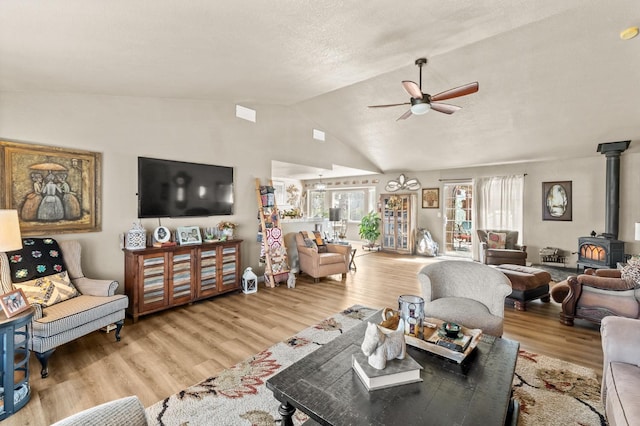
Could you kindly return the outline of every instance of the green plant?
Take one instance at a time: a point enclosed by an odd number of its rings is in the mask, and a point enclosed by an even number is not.
[[[379,228],[381,223],[381,218],[377,212],[372,211],[363,217],[359,226],[359,236],[364,239],[368,241],[370,246],[373,246],[380,236],[380,232]]]

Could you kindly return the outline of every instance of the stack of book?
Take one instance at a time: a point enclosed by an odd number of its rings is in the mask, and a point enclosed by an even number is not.
[[[381,370],[376,369],[369,365],[368,357],[359,351],[352,355],[352,366],[358,377],[369,391],[422,381],[420,373],[423,368],[421,365],[407,354],[403,360],[396,359],[387,361],[386,367]]]
[[[459,333],[458,337],[448,337],[445,332],[441,328],[434,333],[425,340],[435,344],[457,352],[464,352],[468,347],[472,340],[472,336],[470,335]]]

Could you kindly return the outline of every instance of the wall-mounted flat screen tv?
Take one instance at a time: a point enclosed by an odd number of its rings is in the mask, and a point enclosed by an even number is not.
[[[175,161],[142,157],[138,157],[138,218],[175,217],[229,215],[233,214],[234,201],[233,190],[233,167]]]

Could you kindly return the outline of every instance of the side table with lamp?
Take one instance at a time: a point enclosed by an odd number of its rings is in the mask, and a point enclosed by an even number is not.
[[[2,380],[0,392],[0,420],[7,418],[23,407],[30,400],[29,373],[29,344],[31,321],[34,312],[34,308],[27,305],[10,311],[2,302],[3,309],[0,313],[0,339],[2,346],[2,356],[0,360],[0,371],[2,375]],[[22,249],[22,243],[17,210],[0,210],[0,248],[0,252]],[[2,294],[3,301],[9,298],[11,293]]]
[[[617,262],[617,269],[621,270],[629,264],[640,264],[640,254],[632,254],[634,255],[626,254],[624,262]],[[635,241],[640,241],[640,223],[636,221],[635,226],[635,232],[634,237]]]

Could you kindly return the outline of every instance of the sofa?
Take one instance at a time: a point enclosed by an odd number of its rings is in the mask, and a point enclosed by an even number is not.
[[[31,325],[30,350],[34,352],[41,365],[41,378],[48,377],[48,360],[57,347],[102,328],[115,324],[115,339],[120,342],[120,332],[124,323],[125,311],[128,305],[127,295],[115,294],[119,282],[111,280],[98,280],[85,277],[81,267],[81,244],[77,241],[56,241],[50,238],[23,238],[23,249],[0,254],[0,290],[3,294],[21,287],[35,310]],[[16,283],[15,272],[13,275],[11,264],[16,264],[19,259],[30,256],[34,251],[29,249],[39,244],[51,244],[53,252],[60,252],[62,256],[61,268],[56,268],[56,273],[44,272],[33,281],[42,280],[39,284],[34,284],[33,294],[45,285],[50,289],[52,280],[60,274],[66,275],[72,284],[69,288],[75,293],[72,297],[49,305],[34,301],[29,290],[30,281]],[[50,249],[39,249],[40,257]],[[55,293],[61,293],[56,282]],[[42,284],[48,276],[47,284]]]
[[[613,316],[607,316],[601,320],[601,332],[604,361],[601,394],[607,420],[609,426],[634,425],[640,424],[640,320]]]
[[[526,265],[527,252],[526,251],[526,246],[517,244],[519,235],[518,231],[506,230],[477,230],[477,235],[479,240],[480,252],[480,262],[489,265],[513,264],[518,265]]]
[[[617,269],[601,269],[595,270],[588,267],[583,274],[568,277],[566,281],[561,282],[555,285],[551,292],[554,301],[562,303],[562,310],[560,314],[560,320],[564,325],[572,326],[576,318],[583,319],[599,324],[603,318],[611,315],[632,318],[640,318],[640,286],[622,278],[622,271]]]

